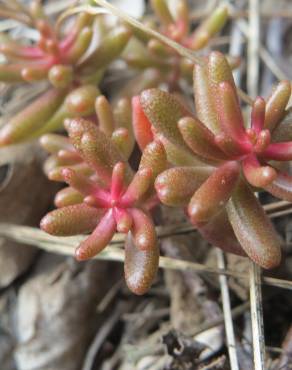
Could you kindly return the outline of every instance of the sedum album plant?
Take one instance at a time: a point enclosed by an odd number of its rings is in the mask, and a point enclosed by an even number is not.
[[[175,146],[199,159],[205,165],[175,167],[168,169],[157,177],[155,185],[160,201],[170,206],[187,206],[188,214],[192,222],[209,242],[228,251],[243,255],[247,254],[251,259],[264,268],[272,268],[279,264],[281,256],[279,240],[270,221],[267,217],[254,192],[264,189],[279,198],[292,201],[292,177],[280,169],[279,162],[289,162],[292,158],[292,141],[274,142],[273,133],[278,126],[278,132],[288,128],[280,124],[285,115],[287,104],[291,95],[290,81],[283,81],[279,83],[266,101],[259,96],[253,103],[250,121],[245,124],[230,67],[225,57],[218,52],[212,52],[208,58],[206,65],[196,65],[194,71],[194,91],[196,111],[196,117],[169,93],[156,89],[145,90],[141,95],[140,101],[143,111],[153,126],[156,133],[163,136]]]
[[[0,146],[3,146],[16,143],[39,136],[45,133],[61,129],[65,118],[80,116],[88,117],[94,113],[94,101],[99,92],[96,86],[101,79],[108,64],[119,56],[130,38],[131,32],[123,26],[112,27],[104,14],[96,17],[82,12],[67,22],[53,24],[45,13],[41,3],[37,1],[31,1],[27,8],[19,1],[4,2],[0,7],[0,15],[15,19],[36,30],[39,35],[38,43],[32,44],[27,40],[14,40],[5,33],[0,34],[0,52],[5,56],[6,62],[0,65],[0,81],[10,84],[15,83],[27,83],[34,84],[40,81],[48,81],[47,90],[20,112],[8,120],[0,130]]]
[[[125,158],[128,158],[134,149],[135,141],[134,133],[132,127],[132,109],[130,100],[126,98],[122,98],[117,101],[113,109],[108,101],[102,94],[96,98],[94,105],[96,114],[91,116],[91,121],[95,123],[104,134],[108,136]],[[54,181],[62,181],[62,177],[61,173],[62,169],[70,166],[72,169],[85,175],[92,175],[92,169],[82,159],[68,137],[58,134],[49,133],[44,135],[40,138],[40,144],[50,155],[44,163],[44,171],[48,178]]]
[[[49,234],[61,236],[89,234],[76,249],[75,256],[80,261],[92,258],[104,249],[117,232],[125,234],[125,275],[128,286],[135,294],[143,294],[149,289],[157,272],[159,251],[152,213],[154,207],[161,203],[175,207],[185,207],[190,220],[210,243],[226,251],[249,257],[263,268],[271,268],[280,264],[281,254],[279,239],[257,198],[257,192],[264,190],[276,197],[292,202],[292,180],[288,168],[292,156],[292,125],[284,120],[291,95],[291,82],[283,81],[278,84],[267,99],[257,97],[253,102],[249,121],[244,119],[229,62],[220,52],[213,52],[203,58],[202,63],[194,65],[168,46],[138,30],[110,24],[106,15],[81,13],[65,22],[52,24],[38,1],[32,1],[27,9],[18,0],[1,2],[0,14],[16,19],[39,32],[39,41],[32,45],[27,40],[15,41],[5,34],[0,35],[0,50],[7,60],[0,67],[0,81],[8,83],[36,83],[47,80],[46,91],[0,128],[0,147],[41,136],[40,143],[50,154],[44,165],[44,170],[49,179],[68,184],[55,197],[55,209],[41,220],[41,228]],[[202,50],[227,21],[226,7],[218,7],[196,30],[192,30],[186,0],[175,0],[171,9],[166,0],[152,0],[151,5],[158,22],[150,20],[149,26],[191,51]],[[128,65],[139,70],[140,74],[117,92],[113,108],[97,87],[110,62],[122,54]],[[182,78],[189,81],[193,75],[194,84],[195,114],[189,107],[187,94],[183,90]],[[63,129],[63,121],[69,137],[51,132]],[[142,154],[137,164],[138,149],[132,157],[136,142]],[[148,87],[162,86],[176,94]],[[145,89],[141,94],[133,97],[133,92]],[[128,164],[135,162],[136,171]]]
[[[206,47],[212,37],[218,33],[224,26],[228,18],[227,8],[224,6],[220,6],[213,11],[195,30],[192,30],[190,17],[191,11],[186,0],[176,0],[171,3],[166,0],[151,0],[151,8],[154,14],[154,18],[150,18],[145,17],[144,22],[145,25],[157,31],[183,46],[191,51],[197,51]],[[141,76],[143,76],[143,71],[150,68],[159,71],[157,80],[163,83],[167,83],[172,90],[178,90],[180,79],[191,81],[192,77],[193,63],[188,59],[180,55],[171,48],[156,39],[149,36],[141,30],[133,29],[134,36],[123,53],[124,59],[130,67],[140,71]]]
[[[162,144],[158,141],[154,141],[146,146],[143,152],[137,172],[133,172],[128,162],[131,152],[128,145],[124,145],[127,134],[127,129],[123,127],[113,128],[113,115],[104,97],[99,97],[96,102],[99,120],[101,124],[101,111],[108,114],[102,116],[106,124],[99,127],[93,122],[79,118],[65,120],[65,126],[69,135],[69,139],[53,134],[46,135],[41,139],[42,145],[55,154],[53,158],[61,158],[63,165],[50,169],[49,176],[57,180],[66,182],[69,186],[58,193],[55,202],[58,209],[51,212],[44,217],[41,222],[41,228],[52,235],[65,236],[92,232],[76,249],[75,255],[78,261],[86,260],[93,257],[106,247],[113,237],[116,231],[127,234],[125,246],[125,273],[126,281],[130,289],[137,294],[143,294],[150,288],[158,267],[159,252],[154,224],[150,212],[153,207],[158,203],[154,188],[154,182],[157,175],[166,168],[166,155]]]

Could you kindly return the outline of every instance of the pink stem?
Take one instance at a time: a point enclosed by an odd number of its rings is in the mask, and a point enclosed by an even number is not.
[[[114,211],[114,216],[116,221],[117,227],[118,232],[124,233],[128,233],[130,230],[132,226],[133,221],[132,217],[127,210],[120,208],[116,207],[112,210]]]
[[[123,189],[124,185],[125,165],[123,162],[119,162],[114,166],[112,174],[111,193],[111,197],[113,201],[116,201],[120,195]]]
[[[116,230],[116,224],[112,209],[111,209],[103,216],[98,225],[93,232],[87,239],[82,242],[76,250],[75,255],[76,259],[80,261],[89,259],[93,257],[103,250],[108,244],[111,240]]]
[[[261,130],[262,130],[264,126],[265,116],[265,100],[261,97],[257,97],[254,102],[251,115],[251,128],[255,130],[256,134],[259,134]]]
[[[287,161],[292,160],[292,141],[287,141],[289,142],[273,143],[268,146],[268,147],[262,154],[263,157],[270,160]]]

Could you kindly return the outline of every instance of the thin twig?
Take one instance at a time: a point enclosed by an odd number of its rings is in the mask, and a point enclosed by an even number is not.
[[[261,269],[254,262],[250,262],[249,275],[251,315],[252,335],[253,340],[254,370],[264,370],[265,362],[265,344],[263,326],[262,299],[261,288]],[[259,58],[260,36],[260,18],[259,14],[260,6],[259,0],[249,0],[249,21],[248,44],[247,86],[249,94],[254,97],[258,96],[259,73],[259,65],[260,67]]]
[[[223,275],[219,275],[219,279],[222,299],[224,319],[226,335],[231,370],[239,370],[239,366],[238,361],[236,349],[236,342],[235,338],[234,331],[232,316],[230,298],[227,277]],[[217,264],[220,269],[225,269],[226,267],[223,251],[216,249],[217,255]]]
[[[117,295],[121,288],[124,283],[124,281],[122,277],[106,292],[106,294],[105,295],[100,302],[99,302],[96,310],[99,314],[105,311],[112,302]]]
[[[263,320],[262,305],[261,282],[261,272],[260,268],[254,263],[250,261],[250,268],[249,272],[250,278],[250,297],[251,315],[253,346],[254,360],[255,370],[265,370],[265,345],[264,341]]]
[[[247,77],[247,89],[249,94],[254,98],[256,97],[258,92],[259,70],[259,56],[260,34],[260,29],[259,6],[259,0],[249,0],[249,20],[248,43],[248,54]]]
[[[224,316],[220,316],[215,319],[208,320],[208,321],[198,326],[196,326],[196,329],[189,332],[187,334],[194,337],[199,334],[203,332],[218,326],[222,325],[224,321]],[[232,318],[234,319],[245,313],[248,308],[249,310],[250,305],[249,301],[244,303],[236,307],[231,310]]]
[[[129,307],[129,303],[122,302],[124,303],[118,305],[113,313],[104,323],[98,331],[93,341],[90,346],[85,358],[84,364],[81,370],[92,370],[94,367],[94,362],[97,355],[102,345],[104,344],[105,340],[109,335],[115,326],[121,318],[122,315],[127,311]]]

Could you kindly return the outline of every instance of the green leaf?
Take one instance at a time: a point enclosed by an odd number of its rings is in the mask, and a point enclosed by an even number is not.
[[[182,135],[185,141],[193,152],[204,158],[217,161],[224,159],[226,159],[226,155],[219,149],[215,141],[215,138],[211,131],[200,121],[198,119],[190,117],[183,117],[178,123],[179,128]]]
[[[204,167],[177,167],[169,169],[160,174],[157,178],[155,182],[155,188],[160,201],[169,206],[186,206],[194,193],[199,187],[208,177],[212,173],[212,168],[206,166]]]
[[[142,251],[146,251],[155,250],[157,246],[157,239],[156,234],[155,227],[151,218],[145,213],[141,210],[137,208],[130,209],[130,213],[133,219],[133,224],[131,230],[132,235],[134,243],[137,248]]]
[[[235,235],[227,215],[226,210],[224,210],[213,217],[206,223],[197,224],[196,226],[201,235],[210,243],[215,246],[223,250],[228,253],[236,254],[242,256],[246,256],[246,254],[239,243]]]
[[[135,246],[131,236],[128,236],[126,240],[125,247],[125,262],[124,267],[125,277],[127,285],[132,292],[139,295],[145,294],[150,288],[157,273],[159,260],[159,249],[157,244],[154,245],[152,249],[145,251],[140,250]]]
[[[238,184],[232,196],[227,205],[227,210],[228,216],[234,230],[235,234],[239,241],[242,247],[250,258],[256,263],[262,267],[267,269],[277,267],[281,260],[281,252],[279,239],[270,220],[266,215],[261,205],[249,187],[242,181],[238,183]]]
[[[147,145],[144,149],[142,155],[140,162],[139,169],[148,168],[152,170],[153,180],[164,170],[166,169],[167,165],[167,160],[166,153],[164,147],[160,141],[159,140],[155,140]]]
[[[269,129],[271,132],[278,125],[283,118],[285,114],[285,110],[290,98],[291,94],[291,81],[281,81],[275,88],[271,95],[267,100],[266,109],[265,119],[265,123],[264,127]]]
[[[104,215],[101,219],[99,223],[90,236],[82,242],[81,242],[75,252],[75,256],[78,261],[82,261],[87,260],[93,257],[103,250],[108,244],[111,240],[115,233],[116,229],[116,223],[112,213],[112,209],[109,209]]]
[[[79,192],[74,189],[70,187],[66,187],[66,188],[60,190],[56,195],[54,201],[55,207],[60,208],[72,205],[79,204],[83,202],[83,196]]]
[[[0,146],[3,146],[19,142],[27,139],[36,131],[42,127],[47,120],[51,117],[61,104],[66,94],[66,90],[52,88],[43,94],[20,112],[18,113],[8,121],[0,131]]]
[[[41,221],[40,225],[41,229],[50,234],[58,236],[68,236],[91,232],[96,226],[103,215],[104,214],[104,210],[88,206],[84,204],[77,204],[58,209],[51,212],[46,215]]]
[[[238,180],[240,172],[240,167],[238,162],[227,162],[216,169],[204,183],[199,188],[192,197],[188,207],[188,212],[192,222],[195,224],[202,222],[206,222],[222,210],[230,197],[233,190]]]
[[[120,26],[121,27],[116,27],[107,34],[102,40],[102,41],[96,50],[86,58],[80,62],[78,67],[79,71],[83,74],[87,74],[107,66],[111,62],[118,57],[125,47],[129,40],[131,36],[131,32],[126,27]]]
[[[189,115],[189,113],[185,107],[172,95],[159,89],[150,89],[142,92],[140,99],[141,104],[145,114],[158,133],[163,135],[163,136],[174,144],[179,146],[189,152],[189,149],[185,143],[179,130],[177,124],[182,117]]]

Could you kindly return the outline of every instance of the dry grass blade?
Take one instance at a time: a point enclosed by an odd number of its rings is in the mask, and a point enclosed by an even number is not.
[[[223,275],[220,275],[219,278],[223,309],[224,319],[226,335],[231,370],[239,370],[238,358],[237,357],[236,344],[234,332],[233,321],[231,307],[229,291],[227,277]],[[217,264],[220,269],[225,269],[226,267],[223,251],[216,249],[217,255]]]
[[[52,253],[56,253],[69,256],[73,256],[75,247],[84,239],[84,236],[64,237],[60,237],[50,236],[37,228],[8,224],[0,223],[0,236],[16,241],[20,243],[34,246]],[[165,269],[187,271],[193,271],[199,273],[201,273],[230,276],[240,279],[247,279],[248,277],[244,274],[237,273],[236,271],[210,267],[199,263],[186,261],[167,257],[160,257],[159,267]],[[124,242],[124,234],[117,233],[108,247],[95,257],[96,259],[123,262],[124,260],[124,250],[121,248]],[[292,290],[292,283],[291,281],[267,277],[263,277],[263,283],[267,285],[285,289]],[[163,228],[158,226],[157,233],[159,238],[164,236]],[[172,226],[173,234],[170,233],[170,228],[169,226],[167,235],[176,235],[176,226]]]
[[[289,208],[291,207],[291,203],[287,201],[283,200],[284,201],[279,201],[268,204],[264,206],[265,212],[269,214],[269,215],[274,213],[272,212],[278,212],[284,209]]]
[[[31,141],[27,143],[23,143],[14,145],[7,146],[9,147],[0,148],[0,166],[7,164],[12,164],[15,162],[21,161],[23,158],[24,153],[27,152],[27,148],[31,145]]]
[[[57,21],[57,28],[59,28],[61,24],[64,20],[72,15],[79,14],[77,13],[83,12],[90,13],[88,14],[94,15],[105,14],[109,14],[109,10],[108,12],[106,9],[91,7],[93,6],[88,5],[84,4],[86,5],[82,5],[69,8],[69,9],[61,14]]]
[[[205,322],[197,327],[196,328],[196,329],[189,332],[188,331],[188,335],[193,336],[195,336],[207,330],[223,324],[224,320],[224,317],[219,317],[213,320],[209,320],[208,322]],[[232,318],[234,319],[242,315],[250,307],[250,302],[246,302],[236,307],[231,310]]]
[[[130,16],[115,6],[104,0],[94,0],[96,4],[97,4],[106,9],[114,15],[121,19],[130,25],[142,31],[160,41],[170,47],[182,56],[186,57],[194,63],[203,66],[205,63],[203,59],[194,52],[184,47],[178,43],[172,40],[160,33],[146,26],[134,18]],[[250,105],[253,103],[252,99],[243,91],[239,88],[237,88],[238,93],[244,102]]]
[[[260,44],[259,47],[259,55],[261,59],[271,71],[277,79],[282,80],[290,79],[286,76],[286,75],[277,64],[266,48]],[[248,31],[248,25],[246,21],[242,19],[239,19],[236,23],[238,27],[245,37],[248,37],[249,32]]]
[[[260,35],[260,30],[259,7],[259,0],[249,0],[249,21],[248,44],[248,54],[247,77],[247,85],[248,93],[254,98],[256,97],[258,92],[259,70],[259,57]]]
[[[159,40],[170,47],[175,50],[181,55],[191,60],[195,63],[200,65],[204,64],[202,59],[195,54],[195,53],[184,47],[178,43],[172,40],[160,33],[144,25],[140,22],[127,14],[120,9],[111,4],[104,0],[94,0],[96,4],[97,4],[106,9],[111,13],[129,24],[134,27]]]
[[[254,360],[255,370],[265,370],[265,345],[264,341],[263,320],[262,305],[261,282],[261,270],[257,265],[250,261],[250,272],[249,270],[250,278],[250,300],[251,316],[252,328],[253,346]]]
[[[261,290],[261,269],[257,265],[250,261],[249,275],[251,316],[254,362],[254,370],[264,370],[265,364],[265,344],[263,326],[262,299]],[[248,50],[247,81],[248,93],[254,97],[258,96],[259,71],[260,63],[259,59],[260,39],[260,4],[259,0],[249,0],[249,15]]]

